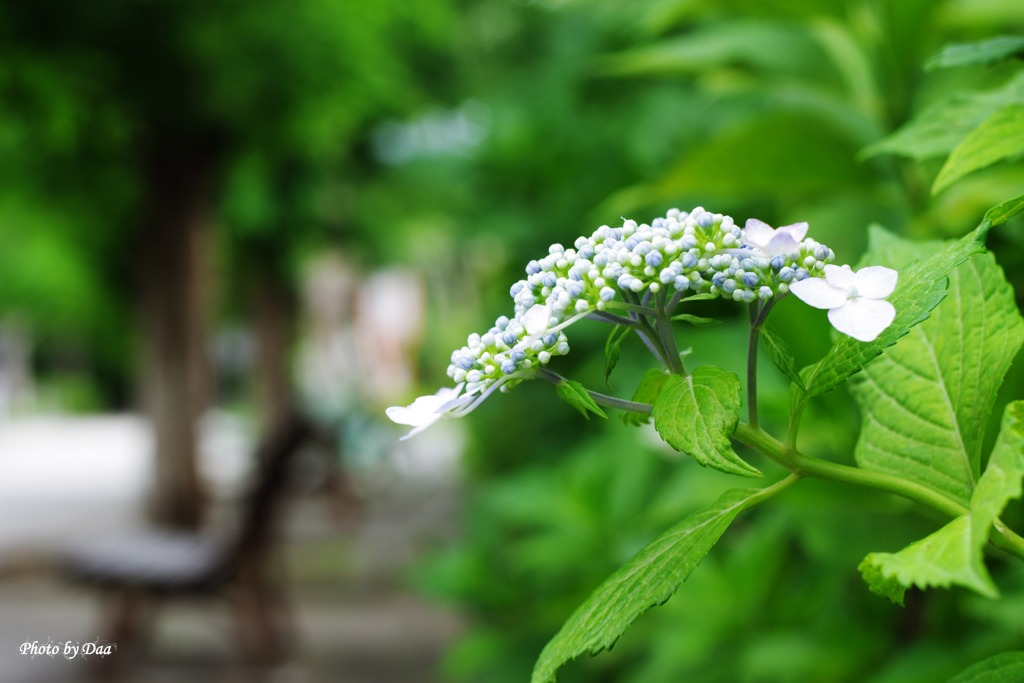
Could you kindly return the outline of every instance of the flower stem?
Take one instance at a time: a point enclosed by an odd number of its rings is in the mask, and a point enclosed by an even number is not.
[[[749,308],[750,324],[747,353],[747,394],[748,420],[750,427],[757,429],[759,425],[757,398],[757,369],[758,345],[760,326],[758,322],[759,314],[759,303],[752,303]]]
[[[664,292],[660,292],[657,298],[657,307],[654,317],[663,348],[666,354],[667,367],[674,374],[686,376],[686,371],[679,354],[672,328],[670,315],[666,308],[666,300]]]

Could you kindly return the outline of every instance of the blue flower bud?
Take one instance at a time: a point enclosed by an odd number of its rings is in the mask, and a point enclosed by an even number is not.
[[[827,247],[823,245],[818,245],[814,251],[814,255],[817,260],[825,260],[829,258],[831,254],[831,250]]]
[[[751,288],[757,286],[760,281],[759,277],[754,273],[748,273],[750,272],[744,274],[742,278],[743,282],[746,286]]]
[[[522,350],[517,349],[510,353],[511,360],[516,363],[523,361],[526,357],[526,353]]]
[[[516,370],[516,364],[510,360],[506,360],[501,366],[501,371],[506,375],[513,374]]]
[[[787,266],[780,268],[778,273],[779,279],[783,282],[787,283],[791,281],[794,277],[794,270]]]
[[[785,257],[781,255],[775,255],[770,261],[770,265],[773,270],[777,271],[781,271],[785,265],[786,261]]]
[[[726,274],[721,272],[716,272],[712,277],[712,284],[717,287],[722,288],[723,284],[727,278]]]
[[[615,296],[615,290],[609,287],[605,287],[600,290],[599,296],[600,300],[605,302],[609,302],[613,300]]]
[[[471,356],[463,355],[456,361],[455,365],[456,365],[464,370],[468,370],[472,368],[476,360]]]
[[[795,274],[795,279],[798,281],[802,280],[808,277],[809,274],[807,270],[803,268],[799,268]]]
[[[557,283],[557,275],[553,272],[547,271],[549,272],[544,273],[541,280],[543,285],[547,287],[554,287]]]
[[[665,223],[664,219],[659,217],[654,219],[651,224],[653,228],[660,228],[664,227],[664,223]]]
[[[663,257],[661,253],[657,251],[651,251],[646,254],[645,260],[647,264],[653,267],[657,267],[661,265],[663,261]]]
[[[518,281],[512,285],[510,289],[510,296],[515,297],[526,285],[525,281]]]
[[[714,218],[712,214],[705,212],[698,217],[696,222],[699,226],[706,229],[711,227],[715,223]]]
[[[539,262],[535,260],[531,260],[527,265],[525,270],[528,275],[533,275],[540,272],[542,268]]]
[[[558,340],[558,335],[554,333],[545,334],[541,339],[546,347],[550,347],[555,345]]]
[[[736,282],[731,279],[727,279],[722,282],[721,289],[727,294],[732,294],[736,289]]]
[[[518,338],[511,330],[506,330],[502,336],[502,340],[506,345],[511,346],[515,344]]]
[[[691,268],[695,267],[698,263],[697,257],[689,253],[687,253],[682,256],[681,261],[682,265],[686,268]]]

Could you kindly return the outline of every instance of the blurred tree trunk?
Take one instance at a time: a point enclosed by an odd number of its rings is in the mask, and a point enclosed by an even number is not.
[[[291,367],[291,354],[296,322],[296,300],[292,285],[281,263],[282,250],[264,244],[247,251],[249,275],[248,290],[256,337],[255,378],[256,398],[264,437],[285,419],[293,408],[293,397]]]
[[[211,264],[213,187],[220,161],[219,146],[213,136],[179,135],[155,136],[144,150],[145,220],[139,239],[138,281],[143,335],[143,403],[155,430],[155,474],[150,504],[151,515],[158,523],[193,529],[202,522],[204,497],[197,469],[198,420],[210,403],[212,374],[207,348],[209,314],[213,300]]]

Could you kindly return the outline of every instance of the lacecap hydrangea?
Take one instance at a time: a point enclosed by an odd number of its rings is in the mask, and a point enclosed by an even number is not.
[[[823,276],[834,258],[831,248],[807,237],[807,222],[776,228],[751,218],[742,229],[728,216],[696,207],[690,212],[673,209],[648,224],[625,219],[620,227],[600,226],[591,236],[577,238],[570,248],[555,243],[542,258],[528,262],[524,278],[511,286],[512,316],[501,316],[487,332],[469,335],[466,345],[452,353],[447,373],[457,385],[405,407],[390,407],[386,413],[393,421],[415,427],[410,436],[443,417],[459,417],[471,411],[495,390],[507,390],[536,375],[553,357],[568,354],[569,346],[564,329],[586,316],[614,321],[616,315],[637,315],[655,305],[669,314],[684,297],[699,294],[706,298],[720,297],[748,303],[763,302],[787,294],[793,284]]]

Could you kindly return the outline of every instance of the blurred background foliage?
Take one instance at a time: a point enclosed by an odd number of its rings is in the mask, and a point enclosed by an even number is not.
[[[449,351],[512,307],[506,291],[529,259],[626,215],[641,220],[692,205],[779,225],[802,220],[845,261],[856,263],[872,223],[922,240],[958,236],[975,226],[986,208],[1023,191],[1024,167],[1015,159],[972,174],[934,197],[929,189],[950,148],[940,145],[900,156],[880,143],[919,114],[950,98],[991,91],[996,99],[1019,82],[1020,62],[927,72],[921,66],[940,46],[1021,31],[1024,4],[999,0],[504,0],[181,2],[103,0],[79,5],[46,1],[0,8],[0,321],[27,333],[39,382],[73,383],[90,407],[123,408],[136,402],[134,271],[146,267],[144,206],[152,197],[152,151],[182,139],[207,141],[194,162],[209,166],[217,256],[214,318],[220,326],[244,320],[244,283],[274,277],[294,287],[307,257],[327,247],[340,249],[366,269],[398,263],[418,270],[427,284],[428,323],[419,357],[423,392],[444,384]],[[639,620],[611,653],[576,663],[561,673],[565,681],[936,681],[989,654],[1021,645],[1024,634],[1024,571],[1000,566],[1004,599],[994,604],[958,591],[914,595],[902,610],[868,593],[855,568],[867,551],[896,549],[934,528],[936,520],[900,501],[806,481],[738,523],[674,599]],[[533,382],[487,402],[462,424],[471,437],[463,461],[465,499],[461,536],[410,571],[417,587],[469,614],[471,627],[445,658],[445,680],[525,681],[542,646],[593,587],[655,534],[736,483],[667,452],[647,429],[582,418],[547,387]],[[849,463],[859,420],[848,397],[838,392],[811,405],[800,446],[819,455]],[[742,368],[746,325],[738,308],[702,302],[693,312],[723,317],[724,325],[679,331],[695,362]],[[831,342],[820,314],[788,300],[778,306],[772,320],[804,365],[817,359]],[[573,327],[572,352],[555,369],[601,390],[605,328],[594,324]],[[989,238],[1019,297],[1024,293],[1024,228],[1019,219]],[[763,363],[762,411],[769,430],[786,424],[786,383]],[[642,347],[629,341],[610,383],[616,394],[629,395],[646,368]],[[1003,393],[1019,396],[1024,379],[1018,362]]]

